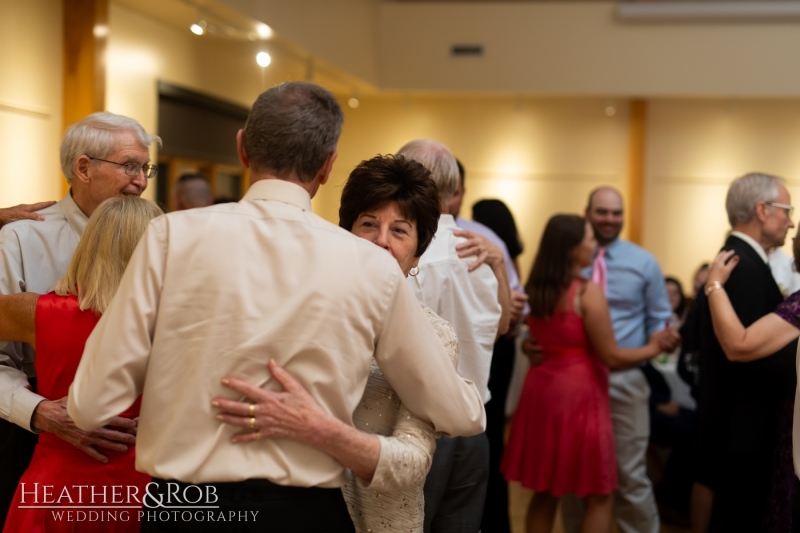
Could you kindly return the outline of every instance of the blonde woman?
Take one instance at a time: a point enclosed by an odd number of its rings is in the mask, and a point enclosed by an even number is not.
[[[44,295],[24,293],[0,297],[0,338],[30,343],[36,350],[35,366],[38,380],[38,393],[47,398],[62,398],[66,396],[81,357],[85,342],[115,293],[128,261],[150,220],[163,213],[155,204],[137,197],[122,197],[105,200],[93,213],[65,275],[57,284],[55,292]],[[130,491],[137,488],[139,500],[151,478],[134,470],[135,446],[126,447],[109,441],[106,464],[46,431],[40,435],[31,463],[21,479],[5,524],[4,532],[36,531],[50,533],[74,531],[77,523],[49,510],[21,508],[25,503],[49,501],[45,493],[35,494],[46,486],[52,486],[49,497],[60,506],[77,505],[95,507],[91,510],[104,520],[80,522],[81,533],[139,532],[137,509],[127,509],[124,515],[117,510],[103,511],[100,506],[136,505],[139,501],[128,501]],[[119,416],[131,419],[138,417],[139,400]],[[109,491],[103,496],[103,490],[112,486],[122,486],[123,503]],[[88,486],[96,487],[93,493]]]

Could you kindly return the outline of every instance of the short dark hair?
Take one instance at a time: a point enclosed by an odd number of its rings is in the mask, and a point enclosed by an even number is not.
[[[333,95],[327,90],[317,85],[304,82],[286,82],[263,92],[254,103],[244,129],[244,149],[253,170],[269,172],[280,178],[284,178],[294,172],[302,182],[311,182],[330,155],[335,151],[344,118],[341,108]]]
[[[430,171],[417,161],[400,156],[388,155],[380,155],[368,160],[362,161],[350,174],[343,188],[339,213],[339,226],[351,232],[360,214],[380,208],[392,201],[397,202],[400,212],[410,221],[416,222],[418,239],[415,256],[419,257],[425,252],[437,230],[441,211],[440,199],[436,184],[431,177]]]
[[[576,215],[558,214],[551,217],[546,226],[525,288],[528,295],[531,309],[531,316],[544,319],[551,317],[554,313],[560,297],[569,286],[573,278],[574,259],[573,250],[584,239],[586,228],[586,218]]]

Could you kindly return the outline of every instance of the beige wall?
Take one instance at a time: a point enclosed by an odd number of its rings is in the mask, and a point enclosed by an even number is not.
[[[800,100],[727,101],[689,100],[657,100],[650,103],[646,171],[644,244],[658,256],[665,273],[676,275],[684,282],[690,281],[693,270],[701,263],[714,258],[729,228],[724,207],[727,186],[733,178],[751,171],[758,171],[776,174],[785,178],[795,206],[800,203]],[[783,249],[791,256],[791,238]],[[790,230],[790,236],[794,236],[795,230]]]
[[[794,97],[800,95],[800,70],[796,51],[800,46],[800,33],[797,19],[762,21],[714,21],[624,22],[615,15],[615,2],[609,0],[555,1],[544,2],[490,1],[406,2],[371,0],[272,0],[220,0],[227,5],[273,26],[280,34],[315,55],[384,90],[441,91],[496,91],[568,96],[709,96]],[[453,58],[448,54],[452,44],[483,44],[486,53],[480,58]]]
[[[57,0],[3,0],[0,4],[0,206],[49,199],[58,200],[61,196],[62,179],[58,159],[62,117],[61,85],[62,75],[61,33],[62,29],[61,1]]]
[[[255,2],[251,0],[219,0],[224,4],[268,25],[289,41],[301,46],[315,56],[324,60],[370,84],[378,84],[379,59],[378,36],[380,29],[378,25],[379,14],[382,7],[382,0],[273,0]]]
[[[255,63],[256,44],[198,37],[187,31],[181,31],[112,2],[110,6],[107,66],[107,89],[106,104],[108,110],[135,118],[149,131],[158,133],[158,81],[164,81],[208,94],[249,107],[258,94],[265,88],[284,79],[297,75],[297,66],[294,62],[277,61],[267,69],[263,69]],[[153,200],[155,194],[155,183],[151,183],[144,196]]]
[[[626,101],[614,101],[617,112],[612,118],[604,115],[607,99],[533,99],[502,97],[369,97],[356,110],[346,109],[346,121],[339,147],[340,154],[330,184],[321,190],[314,209],[329,220],[336,221],[341,185],[347,174],[360,160],[381,153],[395,152],[405,141],[420,137],[437,139],[451,147],[467,168],[467,191],[462,214],[469,216],[469,206],[481,198],[500,198],[512,208],[526,246],[520,264],[525,279],[544,226],[550,216],[559,212],[583,212],[588,191],[599,184],[611,184],[626,192],[629,118]],[[785,176],[796,205],[800,201],[800,100],[723,101],[715,100],[653,100],[648,106],[645,194],[643,210],[643,245],[655,254],[666,274],[678,277],[689,288],[694,268],[714,257],[728,229],[724,205],[728,183],[737,176],[756,170]],[[791,253],[789,239],[784,251]]]
[[[607,183],[626,189],[629,119],[626,99],[442,95],[412,95],[362,95],[360,108],[344,107],[347,118],[331,183],[314,199],[314,210],[335,223],[342,181],[359,161],[379,153],[392,153],[411,138],[430,137],[448,144],[467,167],[465,210],[479,198],[502,198],[514,211],[526,248],[520,264],[525,278],[546,219],[556,212],[582,212],[587,194],[595,185]],[[800,99],[650,99],[648,113],[643,244],[655,253],[665,271],[687,282],[697,264],[712,257],[727,229],[723,199],[731,178],[754,169],[786,176],[796,204],[800,201]],[[0,3],[0,179],[0,205],[58,197],[61,189],[58,161],[61,122],[61,14],[56,0],[12,0]],[[264,72],[254,63],[255,44],[202,39],[112,3],[108,52],[107,109],[130,115],[152,131],[157,131],[157,80],[163,80],[247,105],[265,88],[280,81],[305,77],[305,64],[275,51],[273,64]],[[615,105],[617,113],[609,118],[604,111],[609,104]]]
[[[800,33],[796,19],[783,22],[738,22],[624,23],[615,17],[613,1],[573,1],[565,2],[384,2],[381,11],[379,87],[386,89],[512,91],[565,95],[669,96],[800,96],[800,73],[796,51],[800,45]],[[485,44],[485,55],[481,58],[450,58],[449,51],[451,44]]]
[[[582,212],[589,191],[598,184],[612,184],[623,189],[626,185],[628,129],[627,107],[623,101],[614,117],[608,117],[603,113],[608,101],[601,99],[522,99],[506,97],[444,97],[393,97],[363,98],[359,109],[346,109],[346,120],[339,148],[339,155],[330,184],[322,189],[315,210],[328,219],[336,221],[342,183],[351,169],[361,160],[378,154],[395,152],[406,142],[415,138],[431,138],[445,143],[464,164],[467,172],[467,191],[462,212],[470,219],[469,207],[480,198],[500,198],[512,208],[526,247],[520,265],[526,278],[543,227],[549,217],[556,212]]]

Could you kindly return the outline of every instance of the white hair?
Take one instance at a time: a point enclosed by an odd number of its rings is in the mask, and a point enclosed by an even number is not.
[[[60,150],[60,158],[62,170],[69,183],[75,177],[74,166],[77,159],[82,155],[97,158],[106,158],[114,151],[116,143],[116,136],[122,132],[130,132],[134,134],[141,145],[147,149],[156,140],[161,146],[161,138],[155,135],[148,134],[137,121],[128,117],[107,112],[97,112],[71,125],[64,134]]]
[[[733,227],[750,222],[755,214],[755,207],[760,202],[773,202],[777,200],[779,195],[779,185],[785,183],[783,179],[773,175],[758,173],[749,173],[734,180],[729,187],[726,199],[726,209],[730,225]]]
[[[457,191],[459,183],[459,171],[455,157],[445,145],[431,140],[420,139],[411,141],[402,147],[397,154],[416,161],[426,167],[431,173],[431,177],[436,184],[442,203],[447,204]]]

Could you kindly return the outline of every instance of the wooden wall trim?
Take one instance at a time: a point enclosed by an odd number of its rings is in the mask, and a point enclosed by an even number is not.
[[[105,90],[106,84],[105,59],[108,28],[108,0],[63,0],[63,124],[64,128],[92,113],[105,110]],[[68,191],[69,185],[64,180],[64,191]]]
[[[646,136],[647,122],[647,101],[643,99],[635,99],[630,102],[630,125],[629,148],[628,181],[628,207],[626,215],[626,222],[628,239],[637,244],[642,245],[642,231],[644,192]]]

